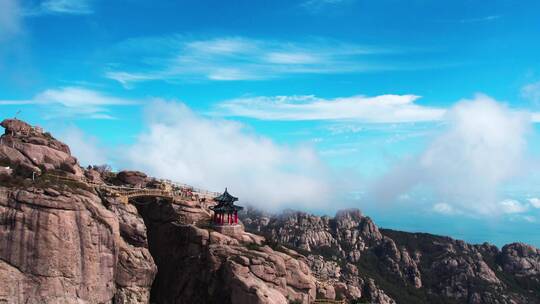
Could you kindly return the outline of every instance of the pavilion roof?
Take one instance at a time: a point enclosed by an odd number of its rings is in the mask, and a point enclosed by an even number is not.
[[[218,212],[225,212],[223,213],[238,211],[243,209],[243,207],[235,205],[234,206],[234,202],[238,200],[238,198],[233,196],[232,195],[228,193],[227,188],[226,188],[223,194],[213,199],[219,204],[210,207],[213,211]]]
[[[224,205],[218,205],[210,207],[213,211],[220,213],[225,213],[243,210],[243,208],[244,207],[231,204],[228,204]]]
[[[234,202],[238,200],[238,198],[231,195],[228,192],[226,187],[224,193],[217,197],[213,199],[215,201],[219,203],[221,203]]]

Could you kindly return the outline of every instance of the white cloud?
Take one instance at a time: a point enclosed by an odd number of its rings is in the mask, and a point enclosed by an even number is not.
[[[82,130],[76,127],[70,127],[59,133],[59,139],[69,145],[71,149],[72,155],[76,156],[82,166],[92,165],[98,165],[107,164],[108,160],[103,148],[99,146],[97,138],[86,135]]]
[[[535,208],[540,208],[540,198],[532,198],[528,199],[528,202]]]
[[[437,212],[438,213],[448,215],[452,215],[462,213],[458,211],[453,207],[453,206],[446,203],[438,203],[434,205],[433,206],[433,211]]]
[[[471,23],[486,22],[493,21],[501,18],[501,16],[499,15],[489,15],[489,16],[474,18],[464,19],[460,19],[459,22],[462,23]]]
[[[22,24],[21,9],[17,0],[0,0],[0,43],[8,39],[12,38],[21,32],[22,28]]]
[[[177,79],[230,81],[270,79],[295,74],[319,74],[344,73],[400,69],[399,64],[383,64],[366,59],[366,55],[397,53],[397,49],[368,47],[323,39],[316,39],[306,42],[298,42],[252,39],[241,37],[222,37],[206,39],[193,39],[178,35],[138,38],[125,41],[115,47],[115,68],[108,71],[105,76],[127,86],[136,82],[155,80],[173,81]],[[130,60],[133,56],[141,59],[136,62]]]
[[[528,84],[522,87],[521,92],[521,93],[523,97],[536,103],[540,103],[540,81],[537,82]]]
[[[492,214],[501,213],[498,196],[500,186],[524,170],[524,157],[526,145],[526,135],[530,127],[530,118],[527,114],[510,110],[505,106],[486,96],[478,95],[475,99],[461,101],[448,112],[446,118],[448,129],[434,139],[419,156],[406,160],[394,168],[377,182],[373,189],[373,194],[379,198],[390,200],[417,187],[426,187],[433,190],[439,198],[456,209],[481,214]],[[505,203],[508,211],[513,207]]]
[[[51,14],[80,15],[92,14],[93,12],[91,5],[90,0],[45,0],[39,4],[39,6],[30,8],[25,11],[25,15],[30,16],[37,16]]]
[[[414,103],[420,96],[410,95],[381,95],[373,97],[358,96],[330,99],[324,99],[313,96],[279,96],[269,97],[261,96],[240,98],[226,101],[219,104],[217,113],[221,113],[225,115],[248,117],[266,120],[353,120],[365,122],[380,123],[410,122],[421,121],[433,121],[442,119],[445,113],[445,109],[423,106]]]
[[[504,213],[509,214],[522,213],[527,211],[528,210],[528,206],[517,201],[518,200],[507,199],[506,200],[500,201],[498,204],[499,210]]]
[[[305,9],[312,13],[324,12],[329,8],[341,6],[345,4],[353,3],[355,1],[353,0],[308,0],[303,2],[300,6]]]
[[[64,87],[57,89],[48,89],[36,95],[31,99],[23,100],[0,100],[0,105],[24,105],[33,104],[45,107],[46,118],[73,116],[79,116],[87,118],[102,119],[110,119],[115,118],[110,115],[107,106],[136,104],[136,101],[120,98],[112,97],[96,91],[78,87]]]
[[[273,209],[287,206],[296,208],[305,205],[313,206],[330,201],[331,189],[327,172],[312,149],[308,147],[291,147],[279,145],[267,138],[254,135],[242,125],[232,121],[203,118],[194,113],[183,104],[169,102],[157,101],[149,106],[147,131],[139,135],[135,144],[127,149],[119,163],[128,168],[143,170],[152,175],[170,179],[221,192],[226,186],[243,201],[255,204],[262,208]]]
[[[526,216],[522,216],[523,220],[525,220],[527,222],[532,223],[536,223],[537,221],[537,220],[534,216],[524,215]]]
[[[272,63],[283,64],[311,64],[316,63],[321,61],[322,59],[308,53],[303,53],[297,52],[299,53],[290,52],[292,53],[280,52],[274,52],[267,54],[265,60]]]

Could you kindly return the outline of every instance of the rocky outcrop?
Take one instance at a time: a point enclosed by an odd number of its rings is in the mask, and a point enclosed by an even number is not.
[[[138,171],[110,172],[109,166],[80,167],[67,146],[41,130],[18,120],[6,120],[0,123],[7,130],[0,138],[0,293],[0,303],[216,303],[311,303],[317,298],[390,304],[401,303],[540,303],[540,251],[534,247],[519,243],[504,246],[501,250],[489,244],[473,245],[448,238],[418,233],[406,233],[378,228],[371,219],[355,209],[341,211],[332,217],[289,211],[277,216],[251,210],[241,218],[247,230],[240,225],[221,233],[209,225],[212,213],[209,208],[213,203],[189,191],[174,198],[146,197],[120,197],[113,186],[164,190],[172,186]]]
[[[335,218],[314,216],[303,212],[288,211],[276,216],[267,215],[255,210],[250,209],[242,219],[248,230],[261,233],[272,242],[298,249],[306,254],[308,264],[318,280],[317,293],[319,298],[334,299],[365,299],[373,303],[393,303],[391,298],[373,282],[366,281],[359,275],[357,267],[351,263],[356,263],[360,260],[362,253],[370,248],[385,244],[383,235],[369,217],[363,216],[360,211],[355,209],[343,210],[337,213]],[[398,251],[397,269],[390,269],[402,275],[401,264],[405,269],[410,259],[402,258]],[[415,282],[414,274],[419,275],[418,271],[410,273],[410,268],[406,268],[407,273],[403,275]],[[345,263],[345,269],[338,265]]]
[[[74,303],[81,301],[96,303],[104,303],[111,300],[116,292],[115,279],[115,271],[119,249],[118,223],[113,214],[101,205],[101,200],[93,194],[79,189],[75,191],[64,189],[35,189],[13,190],[0,188],[4,195],[0,199],[0,266],[9,271],[0,271],[0,278],[2,282],[0,289],[0,299],[12,303]]]
[[[338,213],[334,219],[326,216],[319,217],[302,212],[288,211],[270,219],[267,217],[253,217],[249,213],[243,220],[251,231],[258,231],[269,237],[272,240],[296,248],[310,252],[314,250],[326,252],[326,255],[344,258],[354,262],[358,260],[361,252],[373,245],[380,243],[382,236],[370,218],[362,216],[358,210],[343,210]]]
[[[142,172],[138,171],[120,171],[116,176],[120,183],[125,184],[126,184],[137,187],[145,187],[148,182],[148,178],[146,174]]]
[[[115,281],[117,287],[114,299],[115,304],[126,303],[148,303],[151,287],[157,272],[157,267],[151,254],[148,248],[148,242],[147,238],[146,227],[135,206],[128,204],[115,204],[113,200],[110,205],[111,211],[115,214],[119,221],[119,232],[121,237],[119,240],[119,250]]]
[[[57,140],[47,133],[43,133],[40,128],[33,127],[19,120],[13,119],[6,119],[0,123],[5,128],[5,132],[0,138],[0,164],[8,166],[13,169],[15,174],[26,177],[36,176],[48,171],[58,170],[70,175],[79,177],[83,175],[83,171],[78,164],[77,159],[71,155],[69,147]]]
[[[532,246],[521,243],[513,243],[503,247],[500,257],[503,269],[507,272],[522,277],[532,277],[535,281],[540,281],[540,250]]]
[[[132,198],[128,204],[114,193],[114,188],[100,187],[106,183],[137,189],[144,187],[165,188],[163,183],[137,171],[123,171],[117,174],[111,173],[106,166],[97,166],[81,169],[67,147],[39,129],[17,120],[6,120],[2,124],[6,129],[0,145],[2,165],[0,193],[0,280],[0,302],[17,303],[149,303],[151,297],[158,303],[288,303],[293,300],[309,304],[316,296],[316,278],[312,275],[304,257],[293,251],[276,251],[264,244],[264,238],[244,231],[241,225],[228,236],[215,231],[208,226],[212,213],[208,207],[213,204],[192,194],[165,199],[157,197]]]
[[[303,256],[291,251],[279,252],[263,244],[265,239],[249,233],[229,237],[207,228],[200,228],[191,224],[192,217],[182,217],[169,201],[151,197],[127,204],[118,203],[114,197],[100,197],[91,191],[69,185],[57,185],[53,188],[41,188],[39,184],[34,187],[22,190],[1,188],[0,215],[0,276],[4,283],[0,289],[0,299],[12,303],[148,303],[151,295],[157,303],[194,303],[288,303],[292,300],[308,303],[315,298],[316,282]],[[199,218],[207,213],[201,209]]]
[[[425,234],[418,234],[379,229],[370,219],[357,210],[346,210],[338,212],[334,218],[314,216],[301,212],[288,211],[274,216],[249,210],[242,218],[248,230],[260,233],[273,242],[280,243],[308,254],[308,264],[319,281],[317,291],[320,297],[329,298],[364,299],[376,303],[391,303],[395,300],[399,303],[429,303],[452,300],[467,303],[540,303],[539,249],[520,243],[506,245],[501,250],[489,244],[473,245],[457,240]],[[393,288],[382,291],[379,284]]]
[[[157,205],[150,205],[141,200],[137,207],[148,229],[148,237],[149,247],[158,268],[158,273],[153,285],[152,300],[157,303],[188,303],[208,303],[287,303],[291,300],[296,300],[300,303],[308,303],[315,298],[316,282],[302,256],[294,252],[278,252],[264,244],[264,238],[248,233],[243,232],[230,236],[225,235],[211,229],[198,227],[192,224],[193,218],[180,217],[178,221],[173,222],[169,221],[171,215],[178,214],[175,208],[167,202],[153,202]],[[203,216],[204,211],[198,216]]]

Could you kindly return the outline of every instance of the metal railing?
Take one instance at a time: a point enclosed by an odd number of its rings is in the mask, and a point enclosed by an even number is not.
[[[219,196],[221,193],[211,191],[191,186],[191,185],[186,184],[174,181],[167,179],[159,179],[159,181],[164,183],[186,189],[191,191],[195,193],[211,196]]]
[[[181,190],[168,190],[148,188],[143,188],[120,186],[110,185],[103,183],[97,183],[69,177],[52,174],[47,174],[46,176],[59,180],[83,183],[87,185],[95,187],[99,189],[105,189],[111,191],[118,196],[121,197],[121,201],[127,203],[129,198],[147,196],[155,196],[171,198],[177,197],[186,199],[196,197],[199,193],[203,194],[215,194],[214,192],[206,191],[202,193],[201,189],[194,188],[185,184],[170,182],[170,184],[181,185],[183,187],[177,187]],[[165,180],[159,180],[163,182],[169,182]]]

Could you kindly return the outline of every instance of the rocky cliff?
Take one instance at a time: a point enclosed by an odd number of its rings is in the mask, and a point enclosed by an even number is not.
[[[5,134],[0,137],[0,285],[0,303],[268,303],[312,303],[316,299],[343,299],[351,303],[539,303],[540,254],[538,249],[522,244],[511,244],[499,249],[490,245],[472,245],[447,238],[423,234],[413,234],[381,229],[357,210],[345,210],[330,218],[289,211],[279,215],[268,215],[252,210],[241,216],[247,230],[242,225],[224,235],[210,225],[212,203],[207,194],[194,192],[136,171],[111,172],[106,166],[82,168],[67,146],[49,134],[18,120],[3,120]],[[127,196],[142,191],[143,195]]]
[[[113,173],[102,167],[81,168],[67,146],[39,128],[31,126],[19,120],[5,120],[1,123],[6,133],[0,137],[0,277],[0,303],[288,303],[310,303],[315,299],[317,282],[307,264],[307,259],[294,251],[277,251],[266,245],[263,237],[244,232],[241,226],[231,235],[225,235],[213,230],[209,224],[212,214],[206,197],[185,189],[167,190],[179,194],[172,197],[146,196],[128,198],[119,194],[123,191],[144,189],[158,194],[174,185],[146,176],[143,172],[129,171]]]
[[[297,250],[308,257],[308,262],[319,282],[327,282],[327,287],[320,297],[353,299],[358,296],[368,283],[372,280],[380,286],[389,297],[400,303],[540,303],[540,278],[539,271],[540,251],[534,247],[519,243],[506,245],[500,250],[491,244],[473,245],[457,240],[428,234],[400,232],[378,228],[369,217],[363,215],[357,210],[348,210],[340,211],[332,218],[326,216],[320,217],[301,212],[288,211],[278,215],[263,214],[255,210],[251,210],[242,218],[248,230],[265,236],[269,242],[280,243]]]

